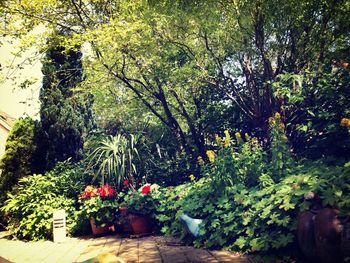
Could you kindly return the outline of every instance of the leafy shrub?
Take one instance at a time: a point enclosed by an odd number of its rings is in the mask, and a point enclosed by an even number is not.
[[[180,224],[179,217],[183,211],[182,209],[183,203],[183,198],[191,191],[195,184],[186,183],[188,184],[183,184],[175,187],[171,187],[161,188],[158,194],[159,205],[156,208],[156,218],[159,223],[161,233],[166,234],[178,234],[182,229]]]
[[[234,186],[240,184],[246,187],[252,187],[257,185],[261,176],[266,179],[259,183],[266,183],[268,178],[270,183],[278,182],[291,172],[291,169],[294,164],[288,145],[288,140],[285,134],[285,127],[282,121],[279,113],[275,113],[269,120],[270,134],[270,146],[268,151],[263,149],[263,143],[259,142],[257,138],[251,137],[246,133],[243,139],[239,132],[235,132],[235,140],[232,140],[228,131],[226,130],[223,139],[216,135],[216,153],[212,150],[207,150],[207,155],[210,163],[204,166],[204,174],[212,179],[212,184],[218,194],[225,190],[227,186]]]
[[[345,128],[339,125],[340,119],[350,115],[350,98],[348,95],[350,91],[349,81],[350,81],[349,69],[334,66],[327,71],[324,67],[322,71],[308,71],[298,74],[284,73],[279,75],[272,85],[274,90],[274,96],[280,101],[284,101],[280,111],[285,112],[285,117],[288,122],[287,129],[289,138],[293,146],[294,151],[300,155],[315,158],[320,158],[326,156],[349,157],[350,150],[350,138]]]
[[[33,159],[36,149],[34,142],[35,130],[35,121],[28,117],[29,118],[20,119],[16,122],[13,128],[10,133],[6,143],[6,149],[5,154],[0,161],[0,168],[1,172],[0,177],[0,189],[2,193],[9,191],[18,181],[23,176],[32,174],[33,169],[32,164]]]
[[[217,153],[211,150],[207,151],[207,153],[210,163],[204,167],[204,174],[212,179],[212,184],[219,194],[227,186],[232,186],[239,184],[250,186],[256,185],[258,183],[258,179],[260,175],[267,172],[268,168],[266,155],[256,138],[252,138],[246,134],[246,141],[243,140],[240,133],[235,134],[236,139],[232,140],[228,131],[225,131],[225,137],[221,139],[220,137],[216,136],[217,149]]]
[[[58,164],[54,170],[44,175],[34,175],[22,178],[14,191],[8,195],[8,200],[6,200],[5,205],[2,209],[9,217],[8,228],[17,238],[33,240],[46,239],[51,238],[52,234],[52,221],[53,211],[59,209],[66,209],[67,225],[68,233],[79,233],[81,225],[85,222],[79,222],[78,218],[80,213],[78,212],[77,195],[85,185],[86,178],[82,169],[77,165],[71,165],[67,162],[63,162]]]
[[[226,247],[230,249],[249,251],[265,251],[271,248],[277,248],[284,247],[293,240],[292,231],[296,228],[291,219],[296,217],[296,204],[300,202],[303,198],[304,193],[310,191],[313,181],[308,182],[309,177],[304,183],[304,178],[295,177],[297,178],[289,178],[291,181],[285,181],[262,188],[258,187],[247,189],[241,185],[232,186],[227,189],[228,194],[220,197],[210,203],[204,203],[202,207],[199,207],[198,214],[202,210],[207,214],[198,215],[205,219],[200,238],[196,242],[197,245],[204,245],[208,247]],[[294,182],[299,182],[303,188],[296,192],[293,187]],[[206,193],[210,194],[209,189]]]
[[[35,134],[37,126],[34,120],[28,117],[26,118],[19,118],[14,125],[7,139],[5,148],[6,150],[0,161],[0,192],[2,193],[0,197],[0,207],[2,207],[6,198],[6,193],[11,190],[21,177],[32,174],[36,170],[33,166],[36,152],[35,138]],[[0,226],[6,226],[6,218],[0,211]]]
[[[225,138],[216,137],[216,151],[208,150],[207,155],[210,163],[203,167],[206,177],[194,183],[187,184],[172,188],[163,189],[160,205],[158,209],[158,219],[162,227],[162,232],[167,234],[179,232],[181,228],[178,218],[180,214],[186,213],[195,218],[200,218],[204,220],[201,227],[200,235],[194,242],[196,246],[203,246],[211,248],[223,248],[245,251],[264,251],[283,248],[294,242],[294,234],[297,222],[297,215],[310,205],[304,199],[305,194],[312,191],[321,197],[325,206],[329,205],[338,207],[346,216],[350,216],[350,179],[348,175],[350,171],[350,162],[343,166],[330,166],[320,161],[312,163],[298,163],[293,160],[289,150],[288,144],[280,114],[276,113],[269,121],[271,137],[269,152],[265,151],[257,140],[246,135],[244,141],[239,132],[235,134],[235,141],[231,139],[229,132],[225,130]]]
[[[293,243],[298,213],[309,206],[308,202],[304,200],[304,195],[312,190],[322,198],[324,205],[338,206],[345,215],[350,216],[350,179],[347,175],[350,171],[349,167],[331,167],[319,162],[317,163],[307,163],[293,167],[293,174],[288,175],[279,182],[275,183],[266,173],[259,177],[259,183],[252,187],[248,188],[241,184],[226,187],[225,194],[217,195],[213,187],[211,178],[204,178],[194,183],[185,184],[174,188],[165,188],[161,190],[162,194],[157,217],[165,234],[173,234],[182,230],[178,216],[184,212],[195,218],[204,218],[199,237],[193,242],[197,246],[215,248],[224,248],[243,251],[264,251],[283,248]]]
[[[172,143],[173,138],[166,137],[167,141],[163,139],[159,142],[163,144],[162,146],[157,142],[150,142],[142,139],[139,153],[140,153],[141,166],[142,168],[141,174],[146,177],[148,181],[155,182],[162,186],[171,186],[178,185],[184,183],[188,181],[188,174],[198,170],[198,164],[193,160],[189,160],[189,156],[182,152],[176,152],[176,150],[172,149]],[[163,145],[166,144],[166,147]],[[153,143],[153,145],[149,144]]]

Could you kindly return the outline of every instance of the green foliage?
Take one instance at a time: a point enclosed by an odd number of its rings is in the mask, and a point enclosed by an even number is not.
[[[91,106],[92,106],[92,98],[90,94],[83,95],[74,94],[73,90],[83,79],[82,73],[81,52],[72,50],[67,50],[63,47],[50,47],[43,62],[43,84],[41,89],[39,98],[41,103],[40,112],[41,126],[42,130],[38,135],[37,142],[42,164],[42,172],[49,170],[59,161],[63,161],[70,158],[77,162],[81,157],[84,137],[93,126]]]
[[[146,156],[148,162],[146,163],[147,175],[148,181],[155,182],[160,185],[164,186],[177,185],[184,183],[188,181],[188,175],[197,171],[198,171],[198,165],[192,161],[188,160],[188,156],[184,154],[178,153],[173,156],[164,150],[161,156],[152,156],[151,154]]]
[[[171,187],[161,188],[159,192],[159,204],[156,208],[156,218],[160,225],[160,229],[163,234],[175,234],[181,232],[181,226],[179,218],[182,212],[182,207],[183,199],[189,192],[193,188],[193,184],[183,184],[175,187]]]
[[[6,1],[0,11],[6,19],[3,28],[4,33],[20,36],[27,45],[39,45],[43,51],[53,44],[65,46],[66,52],[83,45],[89,50],[84,57],[88,86],[94,89],[102,106],[97,107],[101,119],[112,120],[115,113],[118,124],[123,124],[121,115],[126,116],[127,126],[145,117],[152,115],[158,124],[166,126],[176,140],[179,151],[184,150],[190,160],[205,155],[205,142],[209,134],[232,123],[238,129],[267,140],[269,132],[267,119],[276,111],[280,112],[294,102],[273,97],[273,84],[282,74],[302,74],[308,71],[316,71],[318,76],[311,81],[313,89],[302,112],[294,117],[292,112],[282,115],[288,118],[292,117],[303,131],[312,125],[312,135],[306,134],[298,147],[302,150],[305,145],[309,150],[315,143],[320,147],[328,137],[322,130],[326,128],[330,135],[344,135],[340,133],[332,133],[336,127],[325,120],[336,119],[333,110],[342,106],[332,108],[333,96],[340,87],[348,88],[344,77],[339,84],[337,77],[331,76],[332,81],[324,81],[332,71],[332,65],[343,66],[346,77],[349,48],[349,18],[350,7],[348,0],[334,1],[280,1],[278,5],[272,0],[252,1],[197,1],[190,3],[183,1],[121,1],[110,3],[107,9],[101,1],[79,5],[74,2],[34,1],[29,3],[18,0]],[[311,111],[316,116],[320,116],[320,122],[308,116],[307,106],[318,105],[319,115]],[[29,34],[37,25],[45,25],[48,29],[33,36]],[[331,136],[330,141],[340,141],[344,136]],[[234,116],[234,121],[227,122],[227,115]],[[293,92],[295,87],[287,86],[287,92]],[[318,94],[330,95],[319,100]],[[323,148],[339,151],[341,147]],[[299,144],[299,139],[295,138],[292,144]],[[113,104],[118,104],[118,108],[109,109]],[[346,100],[346,88],[341,98]],[[321,87],[325,92],[315,92]],[[309,117],[314,120],[308,122]]]
[[[99,142],[97,144],[96,148],[91,152],[87,158],[89,161],[88,167],[98,170],[95,178],[100,175],[102,184],[108,183],[114,185],[119,188],[123,179],[128,179],[133,187],[135,184],[135,177],[138,171],[135,164],[135,160],[140,157],[137,149],[138,137],[131,134],[129,138],[120,134],[106,137]]]
[[[6,143],[6,147],[5,154],[2,158],[0,162],[0,168],[1,172],[0,177],[0,192],[5,193],[11,189],[18,181],[21,177],[32,174],[33,170],[32,164],[33,160],[36,150],[36,146],[34,142],[35,131],[36,127],[35,121],[28,117],[23,119],[19,119],[15,124],[9,135]]]
[[[270,134],[270,139],[271,143],[270,147],[271,157],[270,168],[272,176],[275,180],[278,180],[290,172],[291,167],[293,163],[292,157],[290,153],[290,148],[288,144],[288,139],[285,132],[285,126],[282,121],[280,113],[275,113],[275,115],[269,118]]]
[[[225,131],[225,137],[222,139],[216,135],[216,143],[218,148],[217,153],[211,163],[204,167],[204,174],[212,178],[212,183],[217,192],[221,193],[226,186],[233,186],[238,184],[251,186],[257,185],[259,176],[267,172],[268,168],[267,161],[267,157],[261,146],[256,138],[252,138],[246,134],[246,141],[243,140],[239,132],[236,133],[236,139],[232,140],[228,131]]]
[[[251,138],[247,134],[245,142],[239,133],[236,133],[236,141],[232,140],[227,130],[223,139],[216,135],[217,154],[213,151],[206,151],[210,162],[204,167],[204,171],[207,176],[197,182],[162,191],[161,203],[158,209],[158,219],[162,227],[162,231],[167,234],[180,231],[178,216],[184,212],[195,218],[200,218],[204,220],[199,237],[195,239],[194,245],[212,248],[224,248],[243,251],[265,251],[287,247],[293,243],[297,220],[297,215],[309,205],[304,199],[304,195],[311,191],[316,192],[323,199],[323,205],[337,206],[345,216],[349,216],[349,202],[350,198],[349,185],[349,165],[341,166],[328,166],[320,162],[299,164],[292,159],[288,147],[283,125],[279,114],[275,114],[270,120],[271,137],[270,158],[264,151],[256,138]]]
[[[8,229],[18,238],[32,240],[47,239],[52,237],[52,222],[53,211],[59,209],[66,209],[67,225],[68,233],[78,233],[83,223],[78,220],[79,216],[77,200],[77,195],[86,183],[86,176],[81,168],[77,165],[72,165],[67,162],[58,164],[54,170],[44,175],[34,175],[22,178],[15,190],[8,194],[8,198],[5,203],[5,205],[2,209],[9,218]]]
[[[270,131],[270,144],[269,151],[263,149],[262,144],[258,139],[245,134],[244,140],[239,132],[235,132],[235,140],[232,140],[228,130],[225,131],[225,135],[222,139],[216,134],[216,145],[214,145],[217,149],[216,153],[210,149],[207,153],[210,163],[204,166],[203,173],[212,179],[212,184],[218,194],[221,194],[224,189],[228,186],[242,185],[248,188],[260,184],[266,186],[279,181],[289,174],[294,163],[289,149],[288,142],[280,114],[277,113],[269,119]]]
[[[338,62],[334,61],[331,68],[323,68],[322,72],[306,71],[299,74],[281,74],[273,84],[275,97],[284,102],[281,113],[284,113],[287,125],[286,128],[293,150],[300,155],[315,158],[326,156],[348,157],[350,146],[350,138],[346,129],[339,125],[341,119],[350,115],[350,100],[348,95],[350,91],[350,87],[349,83],[350,79],[348,70],[341,67]]]
[[[143,186],[137,191],[131,189],[124,197],[123,203],[127,205],[128,209],[128,212],[138,214],[145,215],[149,216],[153,218],[155,217],[156,208],[158,205],[158,186],[156,185],[151,185],[147,184]],[[145,189],[147,188],[146,192],[145,193]]]
[[[193,242],[197,246],[202,246],[210,248],[225,248],[237,251],[264,251],[283,248],[291,245],[294,241],[297,218],[298,213],[308,207],[308,202],[304,200],[304,195],[310,191],[314,191],[322,197],[324,205],[330,204],[339,207],[344,214],[349,215],[349,168],[343,167],[330,167],[320,163],[307,163],[293,167],[293,174],[287,176],[276,184],[262,175],[259,179],[259,185],[248,188],[239,183],[233,186],[226,186],[225,194],[218,196],[214,189],[210,178],[204,178],[196,182],[183,185],[173,188],[162,189],[161,204],[158,208],[158,219],[163,227],[162,231],[167,234],[179,232],[180,228],[178,217],[183,212],[188,213],[191,217],[205,219],[201,227],[200,236]]]
[[[115,198],[103,198],[99,196],[98,196],[96,197],[95,197],[83,200],[80,201],[81,205],[79,209],[81,212],[80,216],[88,220],[92,218],[95,220],[97,226],[101,226],[102,227],[115,221],[115,214],[118,207],[118,206],[117,202]]]

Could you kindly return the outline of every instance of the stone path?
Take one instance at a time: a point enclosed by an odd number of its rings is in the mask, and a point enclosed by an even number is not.
[[[230,252],[222,251],[211,251],[185,246],[179,246],[171,244],[165,237],[154,236],[139,238],[122,238],[119,236],[106,236],[97,238],[69,238],[66,242],[57,244],[49,241],[39,242],[32,242],[12,241],[4,238],[0,238],[0,263],[11,262],[42,262],[55,263],[86,262],[111,262],[130,263],[143,262],[156,263],[167,262],[171,263],[190,262],[224,262],[245,263],[250,262],[249,257]],[[104,256],[105,260],[100,259]],[[99,261],[96,259],[99,255]]]

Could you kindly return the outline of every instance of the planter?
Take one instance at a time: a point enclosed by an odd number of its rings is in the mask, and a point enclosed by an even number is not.
[[[129,214],[129,216],[128,216],[134,233],[138,235],[148,234],[152,232],[152,224],[151,220],[148,216],[136,214]]]
[[[105,235],[110,233],[115,232],[115,228],[113,224],[109,224],[103,227],[97,226],[95,222],[94,218],[91,218],[90,220],[91,230],[92,228],[92,233],[94,236],[98,236]]]
[[[126,207],[120,207],[118,210],[118,215],[119,213],[118,220],[118,227],[120,227],[121,232],[125,233],[129,233],[133,232],[132,225],[131,227],[130,221],[128,215],[128,208]]]

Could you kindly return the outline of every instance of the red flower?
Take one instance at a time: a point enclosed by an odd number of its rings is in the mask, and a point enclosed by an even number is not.
[[[83,193],[81,194],[80,199],[86,199],[88,198],[100,196],[101,197],[113,197],[115,191],[112,187],[107,184],[106,185],[102,185],[102,186],[98,188],[94,188],[94,187],[90,185],[86,187]]]
[[[86,199],[91,196],[86,192],[84,192],[80,197],[80,199]]]
[[[98,187],[98,192],[101,197],[109,197],[113,196],[114,192],[114,189],[110,186],[106,184],[107,185],[104,185],[99,188]]]
[[[126,179],[124,179],[123,184],[124,187],[127,187],[129,185],[129,181]]]
[[[142,187],[142,191],[141,189],[143,195],[147,195],[150,191],[151,189],[150,185],[146,185]]]

